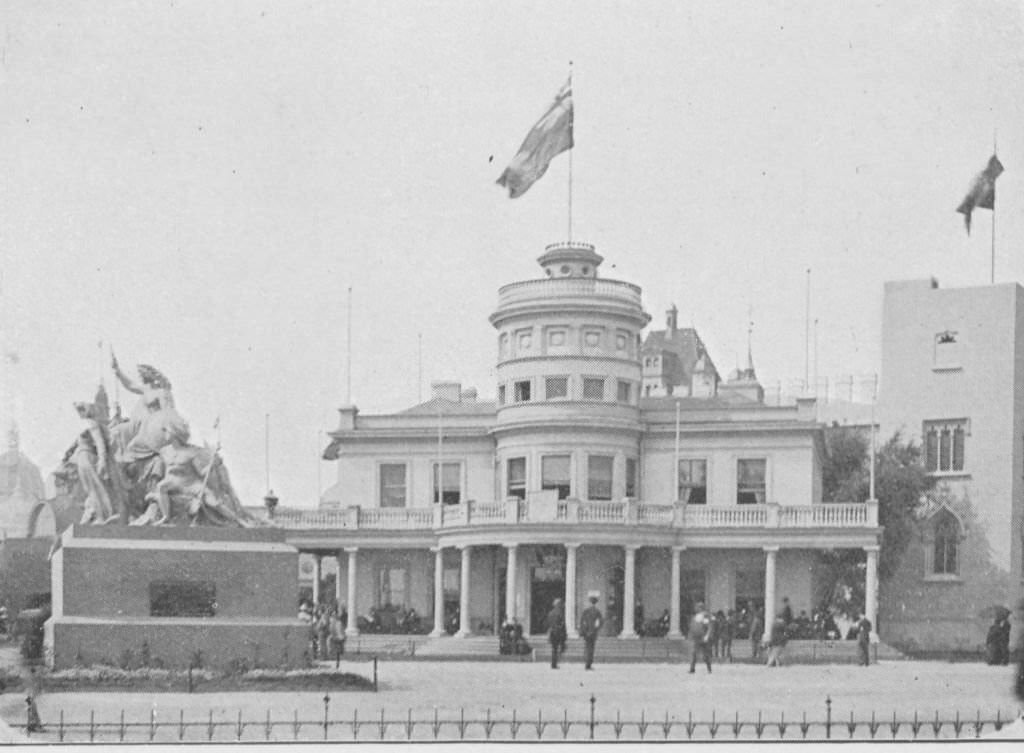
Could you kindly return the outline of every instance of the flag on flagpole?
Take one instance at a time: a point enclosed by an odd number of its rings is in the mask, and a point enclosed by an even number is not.
[[[509,189],[509,198],[517,198],[525,193],[546,171],[551,160],[560,153],[573,148],[573,103],[570,77],[562,87],[545,113],[532,128],[509,165],[498,179],[496,183]]]
[[[974,209],[979,208],[993,210],[995,197],[995,181],[1004,171],[1003,166],[994,153],[984,170],[976,175],[967,194],[956,211],[963,214],[965,218],[965,225],[968,235],[970,234],[972,213]]]

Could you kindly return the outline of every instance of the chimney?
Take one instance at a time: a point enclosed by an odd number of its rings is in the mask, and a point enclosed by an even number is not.
[[[465,402],[475,402],[478,397],[478,392],[476,388],[471,387],[465,389],[461,391],[460,397],[460,401]]]
[[[678,311],[674,303],[671,308],[666,311],[666,333],[665,338],[670,341],[677,330],[678,324]]]
[[[461,393],[461,383],[449,381],[435,381],[431,383],[431,395],[432,399],[444,399],[453,402],[459,402]]]

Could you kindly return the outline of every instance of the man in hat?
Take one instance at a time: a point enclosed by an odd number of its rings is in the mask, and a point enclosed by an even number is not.
[[[580,618],[579,632],[584,641],[584,661],[586,670],[592,669],[596,642],[599,631],[603,624],[603,615],[597,607],[599,596],[596,592],[590,592],[589,597],[589,605],[583,612]]]
[[[712,621],[710,615],[702,602],[697,602],[696,607],[696,612],[691,619],[688,636],[693,645],[689,673],[694,673],[698,655],[700,653],[702,660],[706,665],[708,673],[712,672],[711,659]]]

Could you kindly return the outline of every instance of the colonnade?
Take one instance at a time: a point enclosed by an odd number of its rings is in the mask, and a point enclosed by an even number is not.
[[[640,545],[624,545],[623,617],[620,638],[633,639],[638,637],[634,623],[636,571],[636,555]],[[577,580],[579,543],[565,544],[566,551],[564,604],[567,633],[570,638],[577,638]],[[680,603],[682,554],[687,548],[682,545],[671,546],[670,614],[669,637],[685,634],[686,626],[681,625]],[[470,578],[473,546],[463,544],[460,548],[460,622],[456,637],[466,637],[471,634],[470,615]],[[357,601],[358,547],[348,547],[343,550],[347,557],[347,622],[345,630],[347,635],[357,635],[358,606]],[[765,577],[764,606],[766,633],[776,612],[777,557],[781,547],[773,545],[762,547],[765,555]],[[877,575],[879,548],[866,545],[865,615],[877,627],[878,580]],[[510,620],[519,618],[517,602],[517,576],[518,544],[505,544],[506,555],[505,614]],[[431,636],[438,637],[444,634],[443,547],[434,547],[434,597],[433,601],[434,623]],[[316,553],[314,563],[313,600],[315,605],[321,602],[322,555]],[[335,598],[338,605],[343,602],[340,576],[342,555],[340,550],[336,556],[338,567]]]

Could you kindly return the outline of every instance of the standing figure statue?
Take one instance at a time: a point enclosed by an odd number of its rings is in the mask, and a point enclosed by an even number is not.
[[[72,461],[79,480],[86,495],[84,506],[85,510],[81,523],[105,523],[115,516],[110,491],[108,487],[111,477],[109,465],[110,460],[108,443],[103,429],[97,418],[96,405],[91,403],[78,402],[73,405],[86,426],[75,442],[65,455],[65,462]]]
[[[140,395],[140,400],[133,409],[128,419],[112,427],[112,437],[117,461],[121,466],[127,479],[137,490],[135,497],[136,506],[144,506],[143,497],[151,492],[164,473],[160,452],[170,441],[164,428],[171,423],[188,425],[175,409],[170,381],[158,370],[146,364],[138,365],[139,383],[134,382],[121,369],[116,357],[112,355],[111,366],[118,380],[130,392]]]

